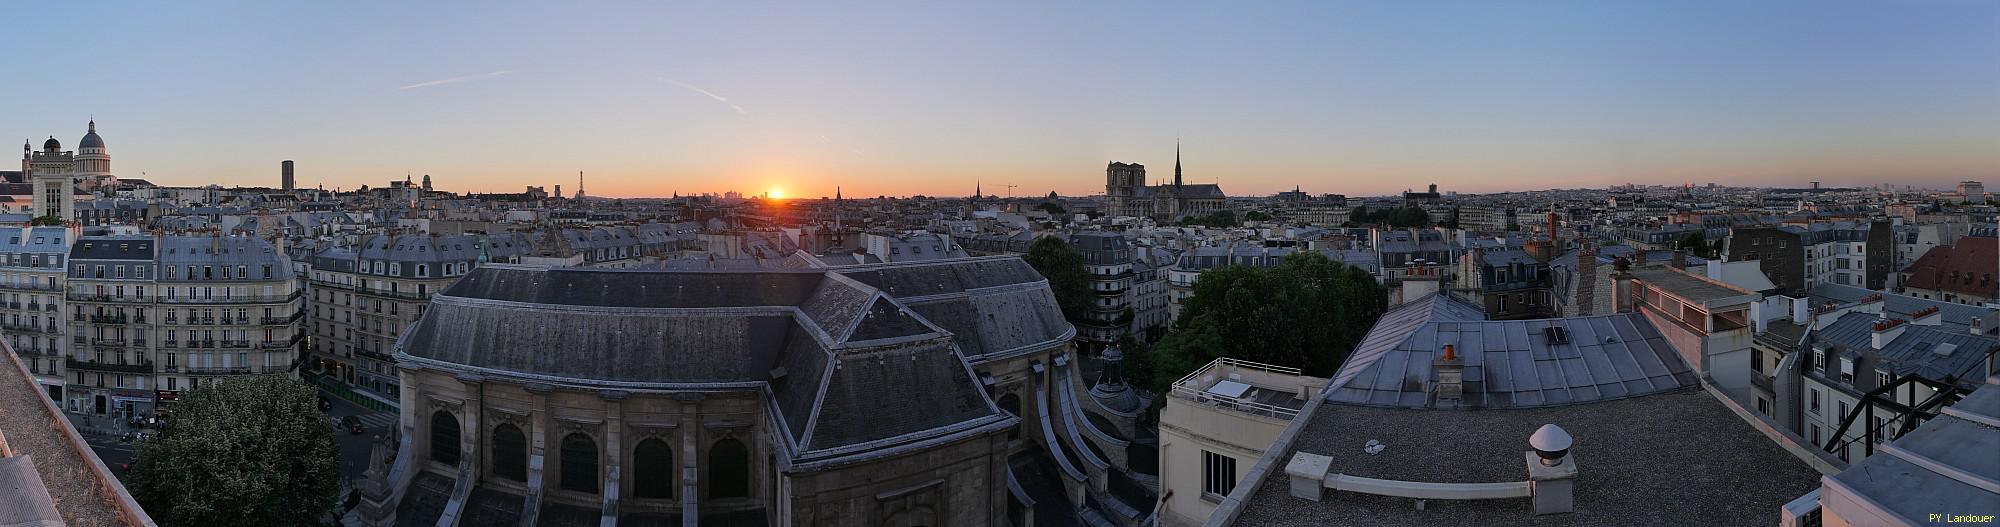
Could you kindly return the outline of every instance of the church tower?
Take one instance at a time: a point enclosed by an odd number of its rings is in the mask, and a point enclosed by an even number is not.
[[[65,222],[74,219],[74,199],[76,159],[74,153],[61,150],[61,143],[52,136],[44,143],[42,151],[32,153],[28,163],[27,179],[32,182],[36,217],[51,216]]]

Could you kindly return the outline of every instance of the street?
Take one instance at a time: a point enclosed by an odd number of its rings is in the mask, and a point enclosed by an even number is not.
[[[321,392],[332,404],[331,411],[322,415],[326,430],[332,434],[339,453],[339,472],[343,480],[351,481],[362,476],[370,456],[373,436],[388,431],[397,419],[397,414],[375,411],[361,407],[338,397]],[[71,421],[83,434],[87,442],[112,472],[123,481],[127,471],[120,467],[134,457],[137,443],[120,442],[119,436],[124,430],[121,423],[114,423],[112,419],[70,416]],[[354,434],[343,428],[336,428],[335,421],[349,415],[357,416],[363,424],[363,434]]]

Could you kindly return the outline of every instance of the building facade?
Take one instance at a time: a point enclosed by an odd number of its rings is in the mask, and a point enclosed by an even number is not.
[[[503,259],[519,252],[511,243],[501,247],[487,247],[483,238],[470,235],[435,236],[424,234],[383,234],[364,236],[356,244],[327,246],[308,257],[310,294],[307,329],[310,336],[311,370],[353,387],[357,391],[393,405],[400,395],[399,379],[391,352],[397,337],[423,314],[430,298],[497,253]]]
[[[68,260],[67,305],[71,353],[67,366],[66,409],[78,413],[134,417],[166,412],[180,392],[233,376],[290,374],[297,359],[302,292],[279,245],[251,237],[195,236],[86,236],[74,242]]]
[[[0,239],[7,244],[0,247],[0,298],[0,331],[15,352],[28,367],[35,380],[52,400],[64,401],[63,388],[66,382],[64,363],[69,356],[70,342],[64,337],[69,325],[62,320],[64,308],[65,263],[69,255],[69,247],[76,237],[76,230],[62,227],[31,227],[0,230]]]

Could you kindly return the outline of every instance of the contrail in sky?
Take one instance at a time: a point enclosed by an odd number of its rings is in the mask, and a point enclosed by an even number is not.
[[[739,114],[747,115],[749,112],[739,105],[730,102],[728,98],[722,96],[699,87],[672,79],[659,76],[658,80],[695,92],[723,103],[727,105]]]
[[[518,70],[501,70],[483,74],[469,75],[429,81],[402,86],[396,89],[397,91],[429,87],[491,78],[509,74],[516,72]]]

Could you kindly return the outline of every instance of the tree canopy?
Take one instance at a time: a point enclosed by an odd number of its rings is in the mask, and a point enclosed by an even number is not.
[[[60,219],[52,215],[45,215],[32,218],[29,222],[30,226],[61,226],[65,223]]]
[[[1179,225],[1186,226],[1202,226],[1214,228],[1225,228],[1238,226],[1239,222],[1236,213],[1230,210],[1219,210],[1211,213],[1207,216],[1189,216],[1180,220]]]
[[[1034,209],[1041,210],[1053,215],[1060,216],[1066,216],[1068,211],[1059,204],[1045,201],[1035,206]]]
[[[337,504],[339,482],[337,451],[327,417],[317,410],[316,390],[310,384],[280,376],[238,378],[188,391],[174,407],[168,425],[157,437],[141,443],[127,485],[136,500],[163,526],[319,526]]]
[[[1171,382],[1214,359],[1222,357],[1301,368],[1306,375],[1327,376],[1338,368],[1388,306],[1385,289],[1366,271],[1335,262],[1316,252],[1297,252],[1270,269],[1231,265],[1202,273],[1172,330],[1140,360],[1141,366],[1154,370],[1134,375],[1151,383],[1147,388],[1159,393]]]
[[[1429,224],[1428,214],[1424,209],[1417,207],[1405,207],[1377,210],[1370,209],[1366,207],[1355,207],[1350,213],[1350,221],[1358,225],[1373,225],[1378,224],[1385,225],[1395,228],[1404,228],[1421,227]]]
[[[1044,236],[1033,241],[1023,259],[1047,280],[1058,304],[1066,318],[1073,321],[1083,319],[1091,306],[1092,294],[1090,290],[1089,278],[1081,255],[1064,240],[1054,236]]]

